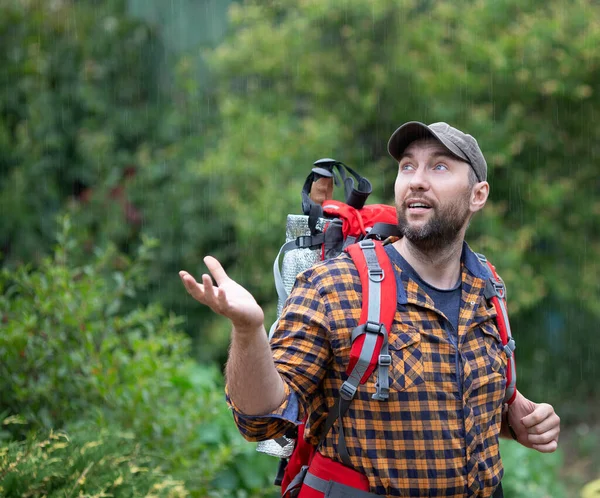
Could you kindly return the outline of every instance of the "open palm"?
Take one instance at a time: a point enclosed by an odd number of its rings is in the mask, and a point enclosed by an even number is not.
[[[229,277],[219,262],[215,258],[208,256],[203,259],[216,283],[215,287],[210,276],[204,273],[201,278],[202,283],[198,283],[192,275],[185,271],[179,271],[180,277],[188,293],[200,303],[210,307],[213,311],[228,318],[237,330],[246,330],[255,329],[264,325],[264,313],[250,292]]]

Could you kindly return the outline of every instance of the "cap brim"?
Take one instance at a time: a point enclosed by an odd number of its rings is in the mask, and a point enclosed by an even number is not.
[[[408,145],[416,140],[427,138],[434,138],[440,142],[453,154],[463,161],[470,162],[466,155],[454,144],[448,139],[435,133],[426,125],[420,122],[412,121],[404,124],[394,131],[389,140],[388,145],[388,152],[395,160],[400,161],[401,157]]]

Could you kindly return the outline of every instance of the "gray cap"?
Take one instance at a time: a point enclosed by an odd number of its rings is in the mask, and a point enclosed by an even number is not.
[[[399,161],[404,151],[410,143],[416,140],[429,137],[433,137],[442,143],[449,151],[460,159],[470,164],[480,182],[487,180],[487,165],[484,157],[475,138],[443,122],[434,123],[429,126],[419,122],[413,121],[404,124],[397,129],[391,136],[388,143],[388,151],[393,158]]]

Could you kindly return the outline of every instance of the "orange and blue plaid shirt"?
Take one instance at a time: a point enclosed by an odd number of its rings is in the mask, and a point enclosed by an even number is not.
[[[375,390],[375,374],[359,389],[342,421],[348,453],[353,467],[369,478],[371,492],[385,496],[438,497],[490,497],[504,474],[498,446],[507,359],[494,320],[496,313],[483,297],[488,272],[465,243],[461,267],[462,294],[458,330],[454,329],[419,284],[400,268],[397,250],[386,246],[396,273],[398,301],[394,323],[388,339],[392,364],[390,368],[390,394],[387,402],[370,399]],[[276,368],[284,380],[287,397],[280,407],[268,416],[249,416],[242,414],[228,397],[237,426],[245,439],[257,441],[280,437],[307,416],[305,436],[311,444],[318,444],[327,414],[339,395],[340,386],[345,380],[351,345],[351,332],[357,326],[361,310],[361,287],[359,275],[351,259],[345,254],[314,266],[298,276],[271,343]],[[338,461],[338,419],[318,450],[325,456]]]

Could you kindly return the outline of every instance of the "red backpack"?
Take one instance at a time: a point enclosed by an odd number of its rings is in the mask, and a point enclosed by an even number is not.
[[[287,240],[274,262],[274,275],[281,309],[288,294],[279,262],[282,255],[290,255],[289,261],[300,262],[305,268],[293,267],[288,279],[293,281],[298,273],[317,260],[329,259],[345,251],[351,256],[360,276],[363,298],[359,323],[352,333],[352,343],[346,381],[341,386],[340,395],[329,413],[320,440],[320,445],[337,419],[341,419],[347,410],[359,385],[365,383],[374,371],[378,369],[376,389],[373,399],[382,402],[386,401],[389,389],[387,370],[391,362],[387,345],[387,333],[391,329],[396,309],[396,282],[391,262],[382,246],[394,236],[398,236],[395,207],[385,205],[363,205],[371,189],[370,183],[342,163],[328,159],[317,161],[303,188],[303,210],[305,214],[301,221],[310,232],[299,235],[291,233],[288,227],[298,225],[298,216],[288,215]],[[283,498],[292,498],[297,496],[315,457],[317,448],[305,441],[303,423],[297,427],[296,431],[274,441],[281,447],[294,448],[281,459],[275,485],[281,485]],[[508,359],[505,403],[512,404],[516,395],[516,372],[513,352],[515,348],[506,310],[505,288],[494,267],[479,253],[480,262],[490,270],[484,295],[497,311],[497,326]],[[346,203],[329,199],[318,205],[310,200],[311,185],[321,178],[335,178],[333,168],[338,169],[346,187]],[[330,461],[332,465],[337,465],[334,475],[337,481],[355,489],[369,490],[364,477],[351,469],[341,422],[338,444],[340,456],[346,467]],[[342,173],[345,167],[358,182],[358,188]],[[326,475],[311,479],[311,483],[328,480]],[[312,251],[313,262],[306,258],[306,251]],[[323,496],[322,490],[315,490],[314,496]],[[305,253],[289,254],[297,249]],[[271,329],[270,335],[275,329],[277,321]],[[380,306],[369,306],[378,301]]]

